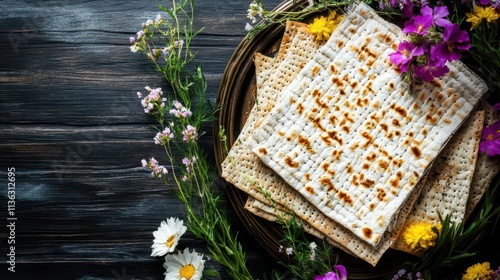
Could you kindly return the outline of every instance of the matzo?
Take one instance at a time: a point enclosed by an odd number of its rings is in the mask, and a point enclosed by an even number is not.
[[[454,223],[459,223],[463,221],[470,187],[476,163],[482,127],[484,122],[484,111],[475,111],[461,127],[442,151],[436,159],[430,171],[425,184],[419,197],[405,223],[405,228],[409,226],[413,223],[423,222],[427,222],[434,225],[440,224],[439,214],[443,217],[451,214],[450,221]],[[420,255],[423,251],[414,251],[405,243],[403,235],[400,235],[396,242],[391,247],[408,253]]]
[[[321,48],[282,95],[281,100],[252,137],[251,148],[264,162],[326,215],[347,228],[360,238],[370,244],[376,246],[417,183],[449,138],[467,116],[488,87],[460,63],[449,63],[450,72],[443,79],[415,86],[415,94],[407,93],[407,84],[400,79],[400,73],[389,60],[389,55],[405,37],[402,31],[394,25],[380,19],[372,9],[361,3],[355,8],[354,19],[362,23],[360,28],[349,27],[336,29],[325,46]],[[345,45],[337,52],[339,45]]]
[[[497,159],[488,158],[487,154],[479,152],[472,182],[470,188],[470,193],[468,198],[465,216],[466,221],[478,204],[494,178],[500,170],[500,161]],[[498,121],[498,117],[493,114],[492,107],[488,102],[481,100],[479,108],[485,111],[485,125],[491,125],[497,121]]]
[[[249,197],[244,207],[248,211],[257,216],[273,222],[279,221],[280,219],[284,219],[288,220],[292,218],[292,215],[285,209],[281,208],[277,205],[273,206],[268,205],[252,197]],[[303,224],[304,231],[321,240],[325,240],[333,246],[338,248],[349,254],[353,255],[349,250],[333,240],[317,229],[312,224],[306,223],[300,218],[296,217],[297,221]]]
[[[261,177],[260,172],[244,173],[236,170],[231,159],[239,160],[241,155],[252,154],[249,148],[244,144],[249,136],[252,134],[261,121],[269,112],[276,102],[278,94],[285,85],[292,81],[301,69],[312,57],[322,43],[314,40],[314,35],[308,33],[306,24],[288,21],[278,56],[277,61],[281,61],[271,73],[267,83],[263,86],[257,86],[261,90],[257,97],[257,100],[237,140],[230,149],[228,156],[222,164],[222,177],[235,186],[247,192],[251,195],[259,195],[260,191],[253,186],[250,179],[254,180]],[[261,164],[257,157],[253,157],[256,161],[250,163],[252,166]],[[252,161],[254,159],[243,159]]]
[[[248,118],[235,144],[238,145],[238,142],[245,141],[251,134],[261,121],[263,117],[267,115],[276,102],[276,94],[268,94],[269,92],[273,93],[282,89],[284,85],[293,79],[308,60],[309,56],[301,57],[303,53],[309,50],[314,53],[321,44],[315,41],[313,36],[307,33],[307,24],[293,21],[287,21],[285,30],[279,50],[274,59],[275,64],[268,74],[270,78],[266,79],[265,84],[259,85],[257,89],[262,93],[257,96]],[[253,60],[260,64],[259,59],[269,60],[263,55],[256,53]],[[227,165],[226,160],[222,165]],[[266,65],[268,68],[270,65]]]
[[[327,237],[336,242],[353,254],[371,264],[376,265],[379,260],[392,242],[394,234],[386,233],[382,239],[381,243],[376,249],[370,246],[341,225],[328,218],[313,206],[292,188],[287,185],[284,181],[265,165],[261,164],[257,156],[248,149],[242,140],[234,145],[228,158],[234,157],[234,165],[225,165],[225,169],[223,175],[229,182],[253,196],[262,201],[268,201],[269,198],[292,209],[298,216],[324,233]],[[341,25],[341,28],[357,28],[361,23],[356,15],[352,15],[347,17]],[[406,207],[400,211],[402,222],[406,216],[409,211],[414,200],[419,195],[416,191],[414,197],[410,198]],[[268,98],[276,98],[277,93],[271,92],[263,92],[263,94],[269,94]],[[350,34],[342,34],[347,39]],[[307,53],[312,55],[312,51]]]

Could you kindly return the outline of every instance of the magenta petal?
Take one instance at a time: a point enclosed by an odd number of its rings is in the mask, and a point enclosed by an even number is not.
[[[500,110],[500,102],[498,103],[497,103],[492,107],[493,111],[497,111]]]
[[[404,5],[403,10],[403,18],[412,18],[413,16],[413,3],[409,0],[404,0],[402,1]]]
[[[334,272],[329,272],[325,275],[324,280],[340,280],[340,279],[336,273]]]
[[[449,69],[446,65],[442,66],[438,65],[427,64],[427,65],[414,66],[415,75],[423,80],[427,82],[429,82],[435,78],[439,78],[445,74],[449,71]]]
[[[487,156],[491,157],[495,156],[500,155],[500,143],[496,142],[491,143],[488,148]]]
[[[439,26],[443,27],[446,25],[452,23],[446,18],[449,14],[448,9],[446,6],[435,6],[434,9],[433,9],[428,6],[424,6],[426,7],[422,7],[421,12],[422,15],[428,15],[432,16],[433,20],[433,24]]]
[[[420,11],[421,13],[421,15],[431,15],[431,16],[433,15],[433,11],[432,8],[429,7],[429,6],[426,6],[422,7]]]
[[[451,23],[446,17],[450,14],[449,13],[448,8],[445,6],[437,6],[433,8],[434,13],[433,15],[434,23],[437,25],[443,27]]]
[[[500,138],[500,121],[497,121],[491,125],[483,127],[482,135],[482,139],[484,140],[488,140],[496,139]]]
[[[398,46],[398,51],[395,52],[389,55],[392,62],[400,67],[400,69],[403,73],[406,72],[410,64],[415,56],[419,56],[424,54],[423,48],[415,45],[406,40],[401,42]]]
[[[427,31],[431,26],[433,21],[433,17],[430,15],[421,15],[419,16],[415,16],[405,23],[405,28],[404,26],[403,32],[408,33],[413,33],[423,35],[427,35]]]
[[[346,280],[347,278],[347,272],[346,268],[342,265],[335,265],[334,267],[337,271],[340,277],[340,280]]]
[[[443,61],[449,61],[458,60],[462,57],[460,51],[455,48],[451,42],[440,42],[435,46],[436,56]]]
[[[492,157],[495,156],[500,155],[500,140],[496,139],[495,140],[489,141],[484,141],[480,143],[480,152],[484,153],[486,152],[488,157]]]
[[[443,40],[452,43],[455,49],[462,50],[466,50],[470,48],[471,47],[468,32],[461,30],[459,25],[457,24],[450,24],[445,26],[445,28],[443,32]]]

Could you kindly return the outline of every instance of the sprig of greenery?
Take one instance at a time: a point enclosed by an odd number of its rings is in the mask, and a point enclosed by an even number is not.
[[[484,236],[487,225],[491,223],[492,218],[500,213],[500,207],[495,205],[495,199],[500,185],[500,181],[494,186],[490,187],[485,194],[485,198],[484,205],[477,218],[470,222],[470,224],[464,223],[453,224],[451,221],[451,215],[447,215],[444,219],[440,216],[442,227],[440,232],[437,228],[432,228],[438,235],[436,241],[436,245],[430,248],[419,258],[414,261],[406,263],[404,267],[411,267],[413,272],[421,272],[424,279],[430,279],[438,274],[442,269],[451,268],[460,261],[466,258],[472,257],[476,254],[473,250]]]
[[[500,68],[500,37],[499,33],[500,31],[499,24],[493,24],[489,26],[482,24],[477,28],[469,32],[471,40],[471,48],[465,54],[464,59],[469,67],[483,78],[487,83],[490,89],[490,91],[496,93],[495,99],[500,101],[500,72],[496,70]]]
[[[294,0],[292,3],[292,8],[285,11],[273,10],[269,10],[265,8],[261,0],[254,0],[252,4],[255,4],[253,10],[251,7],[248,11],[248,19],[259,18],[259,22],[252,26],[247,35],[247,38],[251,38],[261,31],[274,24],[279,24],[284,25],[288,21],[302,21],[311,15],[333,9],[339,9],[347,6],[355,2],[354,0],[327,0],[313,1],[312,6],[306,1],[300,1]],[[363,2],[370,4],[372,0],[364,0]]]
[[[334,255],[332,246],[324,240],[318,245],[316,243],[310,236],[306,235],[303,223],[298,220],[293,213],[290,215],[282,215],[278,217],[278,222],[282,225],[284,236],[280,243],[283,244],[282,253],[287,254],[286,250],[289,249],[291,258],[288,262],[280,262],[295,279],[302,279],[306,280],[313,279],[317,275],[323,275],[332,270],[334,266],[338,262],[338,258],[332,259]]]
[[[167,20],[162,19],[146,24],[143,36],[134,43],[135,50],[142,52],[153,62],[156,70],[162,73],[172,89],[173,95],[168,97],[166,106],[162,107],[153,114],[158,124],[156,128],[160,132],[167,128],[174,134],[173,140],[164,142],[165,152],[170,162],[170,169],[178,187],[175,191],[176,195],[186,206],[188,220],[187,227],[196,237],[206,242],[211,258],[224,266],[228,274],[234,279],[253,279],[246,266],[246,257],[241,245],[237,240],[237,234],[232,233],[229,221],[220,203],[220,195],[213,190],[215,171],[208,161],[204,151],[197,141],[188,141],[182,140],[184,131],[191,125],[199,132],[205,123],[213,121],[217,108],[213,106],[205,99],[206,83],[201,66],[196,66],[194,72],[190,72],[187,67],[195,56],[190,49],[191,40],[202,30],[193,30],[194,14],[194,0],[172,0],[172,8],[159,6],[160,10],[165,12],[171,17]],[[173,101],[181,100],[184,107],[189,109],[192,114],[186,117],[169,117],[169,109],[175,109]],[[172,144],[181,152],[181,156],[174,154]],[[197,137],[202,136],[201,131]]]
[[[271,279],[277,280],[286,279],[300,279],[309,280],[318,275],[323,275],[333,270],[338,261],[338,256],[334,253],[333,246],[324,240],[321,240],[320,244],[315,244],[318,239],[306,233],[303,222],[296,216],[294,212],[285,208],[281,211],[279,204],[273,199],[273,195],[248,176],[245,174],[241,175],[257,190],[261,193],[267,203],[273,208],[276,215],[276,221],[283,229],[283,238],[278,242],[281,244],[280,248],[275,248],[281,253],[288,256],[288,262],[281,261],[277,262],[285,268],[285,272],[274,270],[271,275]],[[225,149],[228,159],[232,165],[236,164],[229,153],[229,149],[223,128],[220,128],[219,134]],[[334,261],[331,257],[336,256]],[[294,278],[289,278],[291,274]]]

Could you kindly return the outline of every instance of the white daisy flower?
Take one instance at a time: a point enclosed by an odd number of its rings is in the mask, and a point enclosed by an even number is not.
[[[160,226],[157,231],[154,231],[153,234],[155,238],[151,247],[152,248],[152,252],[151,256],[163,256],[168,253],[173,252],[178,243],[181,236],[186,232],[187,228],[183,225],[183,221],[176,218],[170,218],[165,221],[162,221]]]
[[[179,250],[177,255],[173,254],[170,254],[165,257],[165,261],[164,266],[166,270],[165,274],[165,280],[198,280],[202,278],[202,274],[204,266],[203,254],[198,254],[194,249],[191,253],[187,247],[182,253]]]

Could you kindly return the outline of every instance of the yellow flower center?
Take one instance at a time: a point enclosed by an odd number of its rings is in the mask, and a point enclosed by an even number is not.
[[[189,280],[193,277],[196,271],[193,265],[189,264],[187,265],[185,265],[180,269],[179,274],[180,277]]]
[[[402,51],[402,54],[407,58],[411,57],[410,56],[410,52],[409,54],[408,49],[407,51],[406,49]]]
[[[494,135],[492,134],[488,134],[486,138],[486,140],[492,141],[493,139],[494,141]]]
[[[173,244],[175,239],[175,235],[176,234],[172,235],[167,239],[165,243],[168,247],[172,247]]]
[[[423,28],[423,24],[419,24],[418,27],[418,32],[420,32]]]

